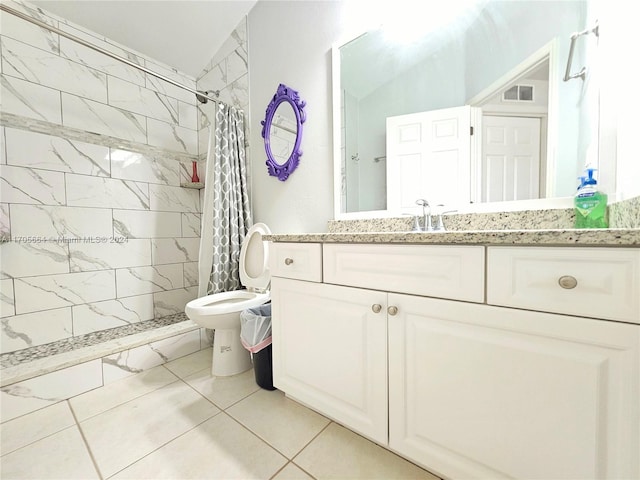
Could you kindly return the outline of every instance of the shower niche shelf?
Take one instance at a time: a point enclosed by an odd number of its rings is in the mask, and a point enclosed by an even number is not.
[[[196,189],[200,189],[204,188],[204,183],[202,182],[183,182],[182,184],[181,182],[181,187],[186,188]]]

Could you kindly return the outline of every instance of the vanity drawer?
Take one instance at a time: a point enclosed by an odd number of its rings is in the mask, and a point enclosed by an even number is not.
[[[484,303],[484,247],[476,246],[399,245],[381,244],[323,244],[323,262],[324,282],[329,283],[395,292]]]
[[[269,261],[271,276],[317,282],[322,282],[322,245],[319,243],[297,243],[271,242],[270,246]]]
[[[489,247],[487,254],[487,302],[494,305],[508,306],[534,310],[640,323],[640,249],[616,248],[548,247]]]

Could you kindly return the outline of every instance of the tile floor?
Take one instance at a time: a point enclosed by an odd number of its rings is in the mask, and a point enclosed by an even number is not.
[[[14,479],[258,479],[437,479],[433,475],[341,426],[287,398],[280,392],[260,389],[255,383],[253,371],[232,377],[210,377],[211,349],[206,349],[1,424],[0,475],[3,480]]]

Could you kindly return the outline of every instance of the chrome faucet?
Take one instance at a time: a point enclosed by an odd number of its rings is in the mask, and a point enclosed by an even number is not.
[[[432,221],[431,216],[431,208],[427,200],[423,199],[418,199],[415,203],[420,206],[422,206],[422,210],[423,222],[422,231],[433,231]]]

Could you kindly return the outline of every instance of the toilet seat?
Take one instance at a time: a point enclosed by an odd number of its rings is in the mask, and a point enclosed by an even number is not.
[[[218,315],[235,312],[262,305],[268,301],[270,297],[270,292],[263,293],[251,292],[247,290],[237,290],[235,291],[223,292],[209,295],[190,301],[187,305],[188,310],[187,315],[194,313],[199,316],[210,315]]]
[[[247,289],[216,293],[195,299],[186,304],[185,309],[187,316],[202,327],[212,329],[236,329],[240,328],[239,319],[239,312],[265,304],[270,300],[269,288],[271,277],[268,265],[268,244],[262,240],[262,236],[272,233],[264,223],[258,223],[249,229],[242,244],[240,255],[239,273],[241,282]]]
[[[267,290],[270,284],[271,278],[270,272],[268,264],[269,260],[268,245],[263,241],[262,236],[272,233],[265,223],[256,223],[248,231],[242,244],[239,261],[239,274],[241,283],[250,290],[254,291],[263,292]]]

